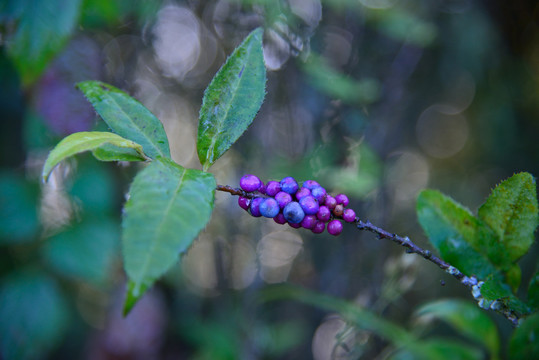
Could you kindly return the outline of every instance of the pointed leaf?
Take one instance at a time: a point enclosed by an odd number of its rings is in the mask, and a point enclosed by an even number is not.
[[[433,245],[437,249],[444,260],[456,267],[468,276],[475,275],[484,280],[490,274],[498,272],[486,257],[477,252],[472,246],[480,236],[480,222],[469,211],[448,197],[435,190],[425,190],[420,193],[417,202],[417,210],[419,222]]]
[[[189,248],[192,242],[209,221],[213,207],[214,198],[215,180],[212,174],[193,169],[186,169],[165,158],[159,158],[150,164],[136,176],[129,193],[130,197],[124,208],[123,231],[123,246],[124,266],[129,279],[127,299],[124,308],[126,313],[151,285],[177,261],[179,255]]]
[[[198,158],[206,171],[243,133],[252,122],[262,103],[265,95],[266,72],[264,62],[262,48],[262,40],[263,30],[259,28],[253,31],[233,53],[212,80],[205,92],[200,114],[197,143]]]
[[[527,252],[534,240],[534,232],[538,224],[538,206],[535,181],[529,173],[522,172],[515,175],[499,184],[492,192],[486,202],[482,205],[478,211],[478,216],[495,231],[502,246],[501,252],[509,259],[507,260],[514,262]]]
[[[113,131],[119,135],[142,145],[145,153],[152,158],[159,156],[170,158],[170,151],[167,137],[162,124],[147,108],[135,99],[124,92],[110,85],[97,81],[85,81],[77,84],[77,87],[81,90],[97,112]]]
[[[46,181],[54,167],[63,160],[79,153],[87,151],[93,151],[94,155],[100,160],[105,161],[139,161],[147,159],[142,149],[142,146],[136,143],[109,132],[78,132],[65,137],[50,153],[43,167],[42,176],[43,180]]]
[[[510,340],[509,349],[510,359],[523,359],[521,360],[535,359],[539,359],[539,313],[534,313],[522,321],[519,326],[514,332]]]

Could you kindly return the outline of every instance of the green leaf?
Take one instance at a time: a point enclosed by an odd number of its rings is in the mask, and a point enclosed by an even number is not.
[[[145,154],[152,158],[160,156],[170,158],[170,151],[167,137],[162,124],[147,108],[135,99],[124,92],[108,84],[97,81],[85,81],[77,84],[77,88],[81,90],[97,112],[101,117],[114,132],[123,137],[142,145]]]
[[[17,359],[44,358],[46,354],[62,341],[68,321],[67,304],[54,280],[45,275],[29,271],[22,271],[10,275],[4,279],[0,287],[0,335],[0,348],[2,352],[0,356],[4,359]]]
[[[429,322],[435,319],[439,319],[448,323],[459,333],[483,345],[490,353],[492,357],[497,357],[499,352],[500,342],[496,326],[487,314],[472,303],[451,299],[440,300],[426,304],[416,310],[415,315],[419,323]]]
[[[539,308],[539,271],[537,271],[531,280],[528,289],[528,293],[527,295],[528,299],[528,303],[533,309],[538,310]]]
[[[459,269],[468,276],[475,275],[484,280],[488,275],[498,272],[492,263],[484,256],[476,251],[471,244],[475,244],[480,236],[482,229],[478,220],[466,209],[448,197],[435,190],[424,190],[419,195],[417,202],[417,212],[419,221],[434,247],[438,250],[444,260]]]
[[[27,86],[34,82],[42,73],[49,62],[61,49],[72,33],[79,16],[81,0],[50,0],[46,1],[26,0],[12,0],[8,5],[8,10],[12,18],[18,19],[17,27],[12,37],[8,38],[7,43],[8,54],[13,60],[20,74],[23,85]]]
[[[514,295],[509,285],[505,284],[501,279],[495,276],[490,276],[482,285],[480,289],[481,295],[486,302],[484,303],[480,303],[480,306],[484,308],[496,308],[510,311],[520,316],[521,315],[530,313],[530,310],[528,306]]]
[[[124,304],[124,313],[128,312],[145,291],[178,260],[178,255],[188,249],[193,241],[209,220],[212,212],[214,200],[215,180],[212,174],[193,169],[186,169],[165,158],[159,158],[150,164],[136,176],[129,192],[129,199],[124,208],[123,231],[122,241],[123,245],[124,266],[129,279],[127,298]]]
[[[234,51],[213,79],[205,91],[199,117],[199,122],[197,142],[197,149],[200,162],[206,170],[239,138],[252,122],[263,101],[265,94],[266,73],[262,49],[262,42],[263,30],[259,28],[249,34],[239,47]]]
[[[401,351],[390,357],[391,360],[408,360],[412,359],[417,360],[429,360],[433,359],[442,360],[451,360],[455,359],[464,360],[480,360],[484,359],[484,355],[480,349],[471,346],[464,343],[455,341],[450,339],[439,338],[423,340],[421,346],[416,349],[408,349]]]
[[[43,167],[42,176],[43,180],[47,181],[48,177],[55,166],[65,159],[74,155],[87,151],[92,151],[98,160],[107,161],[139,161],[147,159],[142,149],[142,146],[136,143],[109,132],[77,132],[66,137],[51,151]]]
[[[535,181],[529,173],[522,172],[515,175],[499,184],[493,191],[485,203],[478,209],[478,217],[495,231],[502,246],[500,251],[510,262],[514,262],[526,253],[531,245],[534,241],[534,232],[538,224],[539,219],[538,214],[538,206]]]
[[[521,360],[535,359],[539,359],[539,313],[534,313],[522,321],[519,326],[514,332],[510,340],[509,347],[510,358],[516,360],[523,359]]]

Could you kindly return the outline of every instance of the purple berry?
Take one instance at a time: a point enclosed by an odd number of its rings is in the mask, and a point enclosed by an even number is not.
[[[297,191],[295,195],[297,200],[299,201],[302,198],[306,196],[311,195],[311,191],[308,189],[304,187],[301,188],[301,189]]]
[[[303,183],[303,187],[307,188],[307,189],[311,190],[315,187],[319,186],[321,185],[317,182],[313,180],[307,180]]]
[[[297,181],[292,177],[286,177],[281,180],[280,184],[281,186],[281,190],[287,193],[292,195],[296,193],[299,187]]]
[[[342,216],[344,221],[345,221],[350,223],[355,221],[356,214],[355,214],[354,210],[350,209],[345,209]]]
[[[238,199],[238,205],[245,210],[248,210],[251,200],[249,198],[241,197],[241,195]]]
[[[283,224],[287,223],[287,222],[283,214],[281,213],[279,213],[273,218],[275,222],[282,225]]]
[[[266,198],[261,202],[259,206],[259,210],[262,216],[269,218],[273,218],[279,214],[280,208],[277,202],[274,198]]]
[[[333,210],[337,204],[337,202],[335,198],[328,194],[326,197],[324,204],[331,210]]]
[[[311,191],[312,196],[316,198],[320,204],[324,204],[326,196],[327,196],[326,190],[320,186],[316,187],[314,187]]]
[[[301,224],[299,223],[294,223],[288,222],[288,225],[292,227],[297,229],[301,227]]]
[[[262,216],[260,212],[260,206],[261,202],[265,199],[258,197],[251,200],[250,209],[250,214],[255,217],[259,217]]]
[[[331,216],[331,211],[327,206],[323,205],[324,206],[320,206],[318,211],[316,215],[319,220],[325,222],[329,221],[329,220]]]
[[[275,181],[269,181],[266,185],[266,194],[273,197],[274,196],[279,192],[281,191],[281,187],[279,182]]]
[[[339,220],[335,219],[328,223],[327,229],[330,234],[335,236],[339,235],[342,231],[343,230],[343,226],[341,222]]]
[[[260,187],[259,187],[257,191],[262,194],[266,194],[266,185],[262,182]]]
[[[301,225],[303,228],[310,229],[314,228],[315,225],[317,221],[316,216],[312,215],[306,215],[303,220],[302,219]]]
[[[325,223],[322,221],[317,221],[312,229],[312,232],[318,234],[322,233],[325,229]]]
[[[305,214],[302,208],[298,202],[289,202],[291,203],[287,204],[283,210],[283,214],[286,220],[290,223],[299,224],[303,219],[305,215]]]
[[[338,194],[335,198],[337,202],[337,204],[341,204],[345,207],[348,206],[349,202],[349,201],[348,197],[344,194]]]
[[[313,196],[309,195],[304,197],[299,200],[299,203],[305,214],[310,215],[314,215],[318,212],[319,208],[319,205],[317,201]]]
[[[292,201],[292,199],[291,195],[285,192],[281,191],[275,195],[275,199],[278,203],[280,208],[282,209]]]
[[[262,184],[262,182],[257,176],[249,174],[243,176],[240,180],[240,186],[244,191],[251,192],[258,190]]]

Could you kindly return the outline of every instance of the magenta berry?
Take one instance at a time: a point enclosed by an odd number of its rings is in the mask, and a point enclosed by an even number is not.
[[[273,218],[275,222],[282,225],[283,224],[287,223],[287,221],[282,213],[279,213]]]
[[[307,189],[311,190],[315,187],[319,186],[321,185],[317,182],[313,180],[307,180],[303,183],[303,187],[307,188]]]
[[[343,230],[343,226],[341,222],[339,220],[335,219],[329,222],[327,226],[327,229],[330,234],[335,236],[339,235],[342,231]]]
[[[312,215],[306,215],[303,220],[302,219],[301,225],[303,228],[310,229],[314,228],[315,224],[316,224],[317,220],[316,216]]]
[[[280,208],[282,209],[292,201],[292,199],[291,195],[285,192],[281,191],[275,195],[275,199],[278,203]]]
[[[338,194],[335,198],[337,202],[337,204],[341,204],[345,207],[348,206],[349,202],[349,201],[348,197],[344,194]]]
[[[260,187],[259,187],[257,191],[262,194],[266,194],[266,185],[262,182]]]
[[[329,220],[331,216],[331,211],[327,206],[323,205],[321,206],[320,206],[318,211],[316,215],[319,220],[325,222],[329,221]]]
[[[305,213],[302,208],[298,202],[289,202],[291,203],[287,204],[283,210],[283,214],[285,218],[289,223],[298,224],[302,221],[305,215]]]
[[[324,204],[326,196],[326,190],[320,186],[316,187],[314,187],[311,191],[312,196],[321,204]]]
[[[264,199],[259,197],[257,197],[253,199],[252,198],[249,209],[250,210],[250,214],[255,217],[259,217],[263,215],[260,212],[260,205]]]
[[[258,190],[262,184],[262,182],[257,176],[249,174],[243,176],[240,180],[240,186],[244,191],[251,192]]]
[[[274,198],[266,198],[261,202],[259,206],[259,210],[262,216],[269,218],[273,218],[279,214],[280,208],[277,202]]]
[[[317,201],[313,196],[309,195],[304,197],[299,200],[299,203],[305,214],[310,215],[314,215],[318,212],[319,208],[319,205]]]
[[[296,192],[295,196],[298,201],[302,198],[306,196],[311,195],[311,191],[308,189],[304,187],[302,187]]]
[[[292,177],[286,177],[281,180],[280,184],[281,186],[281,190],[289,194],[294,195],[297,191],[299,187],[297,181]]]
[[[248,210],[251,200],[249,198],[241,197],[241,195],[238,199],[238,205],[245,210]]]
[[[322,233],[325,229],[325,223],[322,221],[317,221],[312,229],[312,232],[316,234],[318,234]]]
[[[342,216],[344,221],[348,222],[350,223],[355,221],[356,215],[353,209],[345,209]]]
[[[269,181],[266,185],[266,194],[273,197],[274,196],[279,192],[281,191],[281,187],[279,182],[275,181]]]
[[[301,227],[301,223],[294,223],[288,222],[288,225],[296,229],[297,229]]]
[[[326,206],[331,210],[333,210],[337,204],[337,202],[335,198],[328,194],[326,197],[324,204]]]

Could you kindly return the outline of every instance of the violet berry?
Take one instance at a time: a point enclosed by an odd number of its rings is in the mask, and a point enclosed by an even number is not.
[[[313,180],[307,180],[303,183],[303,187],[307,188],[307,189],[311,190],[315,187],[319,186],[321,185],[317,182]]]
[[[348,222],[350,223],[355,221],[356,215],[353,209],[345,209],[342,216],[344,221]]]
[[[319,205],[317,201],[313,196],[309,195],[304,197],[299,200],[299,204],[303,210],[305,214],[310,215],[315,215],[318,211],[319,209]]]
[[[249,211],[250,209],[250,214],[255,217],[259,217],[263,215],[260,212],[260,205],[264,199],[264,198],[257,197],[252,199],[250,204]]]
[[[319,220],[325,222],[329,221],[329,220],[331,216],[331,211],[327,206],[323,205],[321,206],[320,206],[318,211],[316,215]]]
[[[306,196],[311,195],[311,191],[308,189],[304,187],[302,187],[296,192],[295,196],[298,201],[302,198]]]
[[[243,197],[240,196],[238,199],[238,205],[245,210],[248,210],[250,205],[251,199]]]
[[[311,191],[312,196],[316,198],[320,204],[324,204],[326,196],[326,191],[323,187],[319,186],[318,187],[314,187]]]
[[[301,223],[294,223],[288,222],[288,225],[296,229],[297,229],[301,227]]]
[[[303,220],[302,219],[301,225],[303,228],[310,229],[314,228],[315,224],[316,224],[317,220],[316,216],[312,215],[306,215]]]
[[[326,206],[331,210],[333,210],[337,204],[337,202],[335,198],[328,194],[326,197],[324,204]]]
[[[287,221],[282,213],[279,213],[273,218],[275,222],[282,225],[283,224],[287,223]]]
[[[266,194],[273,197],[274,196],[279,192],[281,191],[281,187],[279,182],[275,181],[269,181],[266,185]]]
[[[275,199],[278,203],[280,208],[282,209],[292,201],[292,199],[291,195],[285,192],[281,191],[275,195]]]
[[[262,185],[262,181],[256,176],[254,175],[248,174],[243,176],[240,180],[240,186],[244,191],[251,192],[258,190],[261,186]]]
[[[281,190],[287,193],[292,195],[296,193],[299,187],[298,183],[297,182],[293,177],[286,177],[281,180],[280,184],[281,186]]]
[[[303,219],[305,215],[305,213],[302,208],[298,202],[289,202],[291,203],[287,204],[283,210],[283,214],[286,220],[290,223],[299,224]]]
[[[317,221],[315,224],[315,226],[311,229],[313,233],[319,234],[323,232],[325,229],[325,222],[321,221]]]
[[[348,206],[349,202],[349,201],[348,197],[344,194],[338,194],[335,198],[337,202],[337,204],[341,204],[345,207]]]
[[[266,185],[262,182],[260,187],[259,187],[257,191],[262,194],[266,194]]]
[[[339,220],[335,219],[329,222],[327,227],[328,231],[331,235],[337,236],[338,235],[342,232],[343,228],[343,226],[341,222]]]
[[[266,198],[261,202],[259,206],[259,210],[262,216],[269,218],[273,218],[279,214],[280,208],[277,202],[274,198]]]

